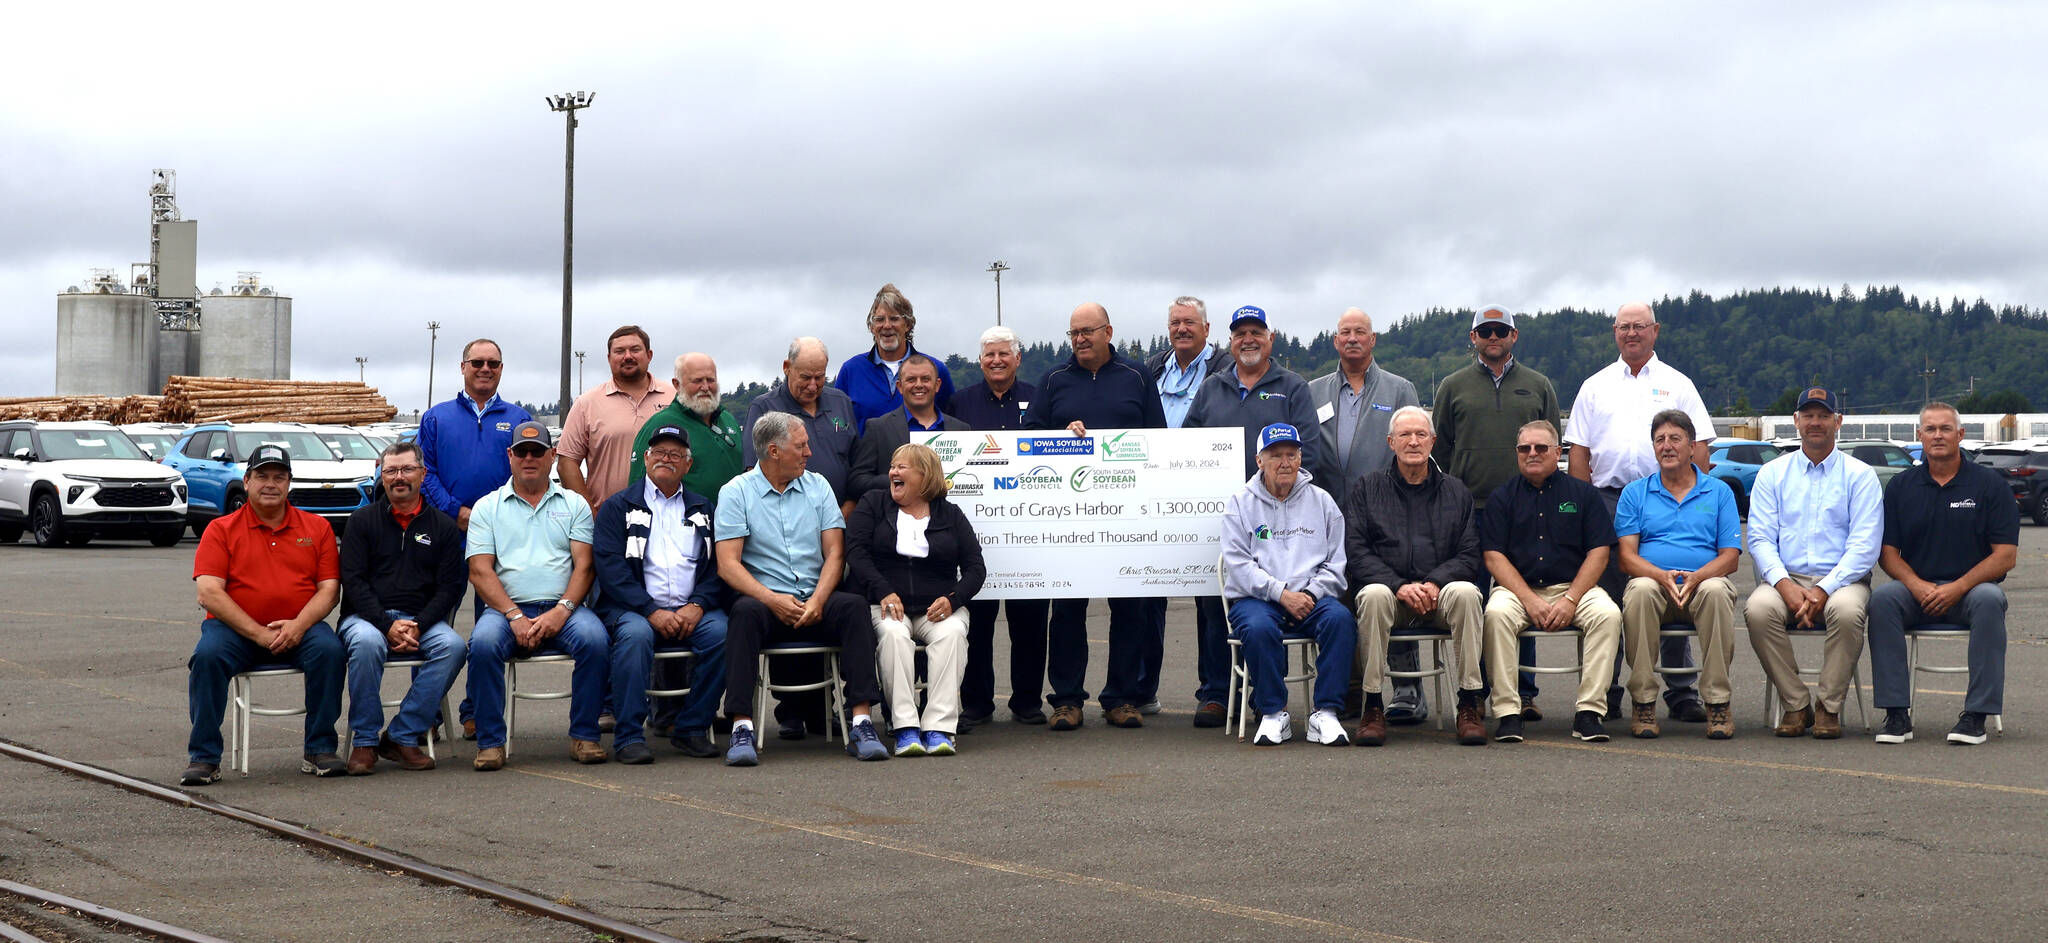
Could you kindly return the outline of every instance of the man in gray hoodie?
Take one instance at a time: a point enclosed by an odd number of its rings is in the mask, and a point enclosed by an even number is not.
[[[1304,470],[1300,431],[1289,423],[1272,423],[1258,433],[1257,474],[1227,501],[1222,522],[1222,556],[1224,592],[1232,634],[1240,640],[1254,708],[1261,716],[1254,744],[1275,746],[1292,738],[1291,716],[1286,712],[1284,637],[1314,637],[1318,647],[1313,710],[1307,724],[1307,739],[1324,745],[1343,746],[1350,742],[1338,719],[1356,646],[1356,628],[1341,599],[1345,586],[1345,522],[1334,500],[1323,489],[1309,486],[1313,476]]]

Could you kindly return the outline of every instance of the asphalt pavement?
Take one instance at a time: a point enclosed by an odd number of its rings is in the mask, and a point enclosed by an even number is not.
[[[492,775],[469,770],[474,744],[456,743],[436,771],[320,781],[297,773],[298,719],[259,720],[250,772],[204,789],[217,800],[461,869],[683,938],[769,940],[1477,940],[1694,939],[2035,940],[2048,928],[2035,888],[2048,848],[2048,758],[2038,732],[2048,723],[2048,528],[2025,526],[2011,596],[2006,733],[1977,748],[1940,742],[1961,704],[1961,676],[1922,676],[1915,743],[1877,746],[1848,707],[1844,740],[1776,739],[1763,720],[1762,676],[1745,636],[1735,645],[1736,739],[1707,742],[1701,727],[1666,721],[1663,739],[1586,744],[1569,739],[1570,676],[1549,678],[1527,744],[1460,747],[1432,724],[1397,729],[1385,748],[1255,747],[1193,726],[1193,607],[1184,599],[1170,606],[1163,712],[1135,731],[1107,727],[1091,705],[1084,729],[1066,734],[999,720],[962,738],[960,756],[860,764],[821,740],[765,743],[760,768],[735,770],[658,747],[654,766],[578,766],[567,757],[565,701],[524,704],[513,764]],[[290,846],[251,829],[0,759],[0,875],[234,939],[580,939],[590,935]],[[37,748],[173,786],[184,764],[186,660],[198,635],[188,541],[171,549],[106,541],[64,551],[0,545],[0,734]],[[1091,620],[1091,692],[1101,682],[1107,612],[1098,602]],[[272,682],[258,699],[291,703],[297,688]],[[1006,645],[999,630],[997,678],[1006,678]],[[1928,649],[1960,661],[1960,644]]]

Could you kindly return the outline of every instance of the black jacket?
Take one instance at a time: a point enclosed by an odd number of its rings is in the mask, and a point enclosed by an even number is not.
[[[1210,345],[1205,377],[1227,370],[1234,360],[1222,346]],[[1164,373],[1168,357],[1173,355],[1172,347],[1150,355],[1144,362],[1145,370],[1155,385]]]
[[[943,496],[932,500],[926,536],[931,553],[925,558],[909,558],[896,552],[898,507],[885,489],[863,494],[848,522],[846,541],[852,587],[874,605],[893,592],[901,598],[907,614],[919,614],[941,595],[957,610],[978,594],[986,575],[980,544],[964,512]]]
[[[338,560],[343,591],[342,612],[368,621],[382,631],[388,631],[393,620],[388,609],[408,613],[424,628],[450,619],[468,589],[464,534],[452,518],[423,500],[421,512],[402,531],[392,514],[388,498],[380,492],[375,501],[354,511],[343,531]]]
[[[651,513],[644,498],[645,478],[635,478],[622,490],[604,501],[595,516],[592,548],[599,593],[595,608],[608,620],[628,610],[647,617],[660,608],[646,590],[644,582],[646,540],[651,534]],[[724,607],[727,588],[718,574],[713,547],[713,505],[709,498],[684,490],[685,518],[702,517],[696,525],[697,560],[694,588],[688,601],[708,611]]]
[[[856,498],[876,488],[886,489],[888,466],[895,449],[911,441],[907,413],[903,407],[870,418],[855,446],[849,470],[849,496]],[[969,431],[968,424],[953,416],[940,411],[940,431],[952,432]]]
[[[1165,428],[1167,424],[1158,391],[1142,365],[1119,352],[1112,352],[1111,358],[1095,372],[1085,369],[1072,357],[1049,370],[1037,385],[1037,398],[1026,411],[1022,421],[1025,429],[1062,430],[1077,419],[1091,430],[1106,429]]]
[[[1477,581],[1483,569],[1470,492],[1459,479],[1442,473],[1432,461],[1427,479],[1420,485],[1409,485],[1394,466],[1361,477],[1353,484],[1345,503],[1347,580],[1353,593],[1375,583],[1394,589],[1411,582],[1434,582],[1440,587],[1452,581]]]

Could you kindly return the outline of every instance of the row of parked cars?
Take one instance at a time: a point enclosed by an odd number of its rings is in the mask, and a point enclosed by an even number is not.
[[[292,504],[326,518],[339,534],[352,512],[371,500],[380,450],[411,433],[410,427],[392,426],[363,428],[293,423],[171,425],[146,423],[118,427],[104,422],[43,422],[17,420],[0,423],[0,542],[14,542],[29,534],[39,546],[80,546],[96,538],[145,539],[158,546],[176,545],[188,528],[196,537],[213,520],[240,507],[245,501],[242,480],[247,455],[261,444],[279,444],[293,457]]]

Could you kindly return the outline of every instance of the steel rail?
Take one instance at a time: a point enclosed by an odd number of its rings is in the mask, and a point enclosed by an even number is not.
[[[0,755],[44,766],[164,802],[211,813],[267,831],[283,838],[365,862],[387,871],[397,871],[428,882],[454,887],[531,914],[578,925],[619,939],[647,943],[683,943],[687,942],[645,927],[619,921],[580,908],[561,905],[545,897],[469,873],[428,863],[404,854],[365,845],[188,792],[45,753],[11,739],[0,737]]]
[[[221,938],[174,926],[134,914],[92,903],[55,892],[7,880],[0,880],[0,891],[41,903],[69,909],[85,916],[181,943],[231,943]]]

